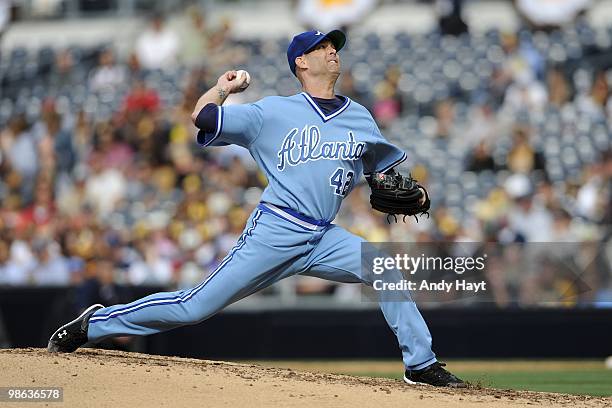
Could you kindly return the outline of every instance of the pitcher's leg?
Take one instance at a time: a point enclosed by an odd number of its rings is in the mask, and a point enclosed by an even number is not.
[[[286,276],[286,259],[280,259],[272,254],[262,258],[261,253],[270,253],[269,248],[262,243],[262,239],[266,237],[266,224],[261,222],[262,213],[258,211],[252,217],[236,245],[217,268],[206,280],[194,288],[180,291],[154,294],[126,305],[117,305],[96,311],[89,320],[88,339],[93,342],[99,341],[105,338],[124,335],[149,335],[186,325],[195,324],[210,317],[228,305]],[[271,216],[263,214],[264,218]],[[292,256],[286,253],[282,256]]]
[[[418,370],[428,366],[436,361],[435,355],[431,349],[432,341],[431,335],[425,321],[422,317],[414,301],[401,300],[403,301],[393,300],[386,302],[380,302],[379,305],[388,324],[397,337],[402,354],[404,363],[406,368],[412,370]]]
[[[369,276],[364,276],[361,266],[361,243],[365,240],[335,225],[328,229],[317,244],[308,263],[309,269],[302,274],[340,282],[359,282],[371,286],[373,282]],[[394,297],[386,302],[384,293],[379,305],[388,324],[397,337],[406,369],[417,370],[432,364],[436,359],[431,347],[432,339],[428,328],[414,301],[410,300],[408,293],[405,299],[399,300]]]

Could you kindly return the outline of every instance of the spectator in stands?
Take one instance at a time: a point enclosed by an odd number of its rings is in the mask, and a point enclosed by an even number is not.
[[[92,91],[98,92],[105,91],[111,92],[116,91],[121,91],[121,88],[126,85],[127,75],[125,67],[116,63],[114,53],[111,48],[105,48],[100,54],[98,58],[98,66],[92,70],[89,76],[89,85]]]
[[[57,132],[59,132],[60,124],[59,115],[54,111],[52,114],[44,116],[44,123],[42,123],[39,129],[40,133],[37,139],[37,145],[39,161],[40,171],[43,174],[53,174],[56,166],[56,159],[54,145],[55,144],[54,137]]]
[[[457,219],[446,207],[440,207],[436,209],[433,217],[435,222],[437,233],[440,234],[436,237],[436,241],[453,242],[459,234],[460,232],[461,225]]]
[[[0,134],[2,148],[4,157],[6,157],[11,169],[15,170],[20,180],[20,192],[23,204],[27,203],[31,200],[37,173],[39,168],[38,163],[38,153],[35,141],[24,114],[18,114],[10,119],[8,127]]]
[[[508,169],[514,173],[528,174],[535,170],[543,170],[545,165],[545,160],[542,153],[534,149],[529,140],[530,133],[530,129],[525,126],[517,125],[513,130],[513,144],[506,160]]]
[[[194,78],[190,78],[190,82],[187,86],[184,93],[182,102],[176,106],[172,115],[172,123],[169,136],[168,152],[177,173],[184,175],[194,170],[195,164],[192,146],[192,135],[196,130],[191,119],[191,111],[199,96],[197,94],[197,85],[194,80]]]
[[[352,99],[365,106],[372,106],[372,103],[368,94],[368,93],[356,87],[355,80],[352,72],[349,68],[341,74],[339,88],[340,94],[347,96]]]
[[[143,74],[142,69],[142,65],[135,50],[130,52],[127,58],[126,64],[127,68],[128,82],[133,83],[134,81],[142,79]]]
[[[434,137],[442,139],[449,139],[453,136],[457,135],[457,129],[455,105],[454,101],[449,98],[440,101],[436,104],[435,109],[436,127]]]
[[[402,107],[401,99],[396,89],[387,81],[383,81],[377,85],[375,93],[375,98],[372,109],[373,111],[373,115],[378,125],[381,129],[385,129],[395,120],[399,117]]]
[[[57,52],[55,60],[54,70],[50,78],[50,84],[53,88],[67,91],[68,92],[75,83],[79,83],[80,79],[76,70],[74,57],[72,53],[68,48]]]
[[[514,82],[507,88],[502,108],[502,114],[509,118],[514,118],[518,113],[533,112],[542,112],[546,106],[548,98],[547,91],[543,84],[536,80],[530,71],[524,70],[516,77]]]
[[[372,108],[374,117],[380,127],[385,128],[400,116],[402,112],[402,100],[398,90],[398,85],[401,73],[397,66],[390,66],[385,73],[384,79],[377,84],[374,88],[375,99]]]
[[[149,87],[147,85],[144,80],[137,80],[134,84],[130,92],[125,97],[123,105],[123,111],[128,114],[134,113],[151,112],[157,112],[160,107],[160,101],[157,92]]]
[[[503,256],[499,256],[502,254],[496,254],[489,257],[487,261],[487,267],[483,270],[495,303],[499,307],[507,307],[510,305],[512,296],[511,296],[508,279],[508,265],[512,265],[512,263],[505,263]]]
[[[457,36],[468,32],[468,27],[462,16],[463,0],[436,0],[434,4],[435,10],[438,17],[438,26],[442,35],[452,35]]]
[[[55,203],[53,195],[53,182],[52,173],[42,173],[37,180],[32,204],[24,208],[20,213],[20,222],[24,225],[29,225],[44,226],[51,223],[56,213]]]
[[[91,304],[102,303],[120,302],[122,300],[119,293],[118,285],[116,284],[115,269],[113,263],[109,258],[106,253],[101,253],[89,262],[84,269],[84,275],[82,281],[77,285],[76,296],[76,305],[78,310],[82,310]]]
[[[611,194],[607,190],[611,188],[610,181],[612,179],[610,170],[611,166],[610,153],[604,154],[602,160],[587,167],[584,172],[583,176],[583,180],[577,192],[575,205],[577,214],[588,220],[596,222],[601,222],[605,219],[606,211],[610,205],[608,198]]]
[[[504,101],[506,91],[510,85],[512,83],[513,79],[502,67],[498,66],[493,68],[490,79],[487,85],[487,91],[486,93],[488,96],[491,104],[494,108],[497,111]]]
[[[126,182],[122,173],[118,170],[114,168],[104,168],[103,158],[99,152],[90,156],[90,168],[91,172],[87,179],[85,186],[85,201],[93,208],[94,208],[99,219],[104,219],[110,215],[114,208],[115,204],[125,196],[126,192]]]
[[[135,262],[132,262],[128,270],[128,279],[131,284],[136,285],[154,285],[169,286],[173,281],[173,266],[171,260],[167,257],[161,255],[159,249],[154,242],[151,242],[150,235],[138,240],[135,246],[137,248],[139,256]]]
[[[32,243],[32,250],[36,264],[33,268],[32,273],[32,277],[35,284],[42,286],[64,286],[69,284],[71,280],[70,273],[66,260],[61,254],[58,246],[56,242],[51,241],[41,238],[36,238]]]
[[[580,241],[579,237],[576,232],[572,225],[572,218],[570,214],[565,210],[561,208],[556,208],[552,213],[553,219],[552,242],[560,242],[575,243]]]
[[[93,126],[90,119],[84,110],[80,110],[76,115],[76,120],[74,126],[72,141],[73,147],[75,149],[76,159],[76,165],[80,165],[87,161],[88,156],[93,148]]]
[[[559,210],[567,212],[564,208],[566,204],[561,201],[560,197],[555,188],[553,184],[547,179],[543,179],[538,182],[536,188],[536,194],[540,202],[548,209],[553,212],[557,212],[560,214]]]
[[[46,131],[38,143],[39,153],[42,171],[48,171],[52,174],[57,174],[58,178],[69,177],[76,163],[76,152],[73,145],[71,132],[61,126],[61,117],[57,112],[53,111],[45,118]]]
[[[166,70],[175,68],[178,63],[179,45],[179,39],[175,32],[166,26],[162,14],[155,14],[152,18],[149,27],[143,31],[137,40],[136,45],[136,54],[143,69],[148,69],[153,70],[158,69],[162,69]]]
[[[550,105],[559,109],[563,107],[570,99],[570,88],[565,76],[561,70],[553,68],[548,71],[547,76],[548,97],[549,96],[548,101]]]
[[[500,131],[500,126],[499,121],[496,116],[496,112],[488,98],[480,96],[474,104],[469,110],[468,115],[466,119],[465,130],[461,131],[461,134],[457,141],[459,145],[463,147],[464,151],[468,151],[475,148],[480,144],[484,142],[491,146],[495,141]]]
[[[606,117],[606,104],[608,103],[610,90],[607,80],[605,71],[600,71],[595,74],[589,95],[577,95],[575,103],[579,111],[588,115],[592,118],[598,120],[604,120]]]
[[[508,223],[508,233],[514,236],[513,242],[551,242],[553,231],[553,219],[551,213],[543,204],[534,193],[533,185],[526,175],[522,174],[515,174],[506,181],[506,190],[509,196],[513,198],[513,205],[509,210],[507,215]]]
[[[188,21],[184,21],[177,29],[177,33],[180,40],[181,47],[180,52],[181,61],[188,67],[199,66],[207,62],[208,54],[208,48],[211,34],[207,25],[206,16],[203,12],[200,7],[194,5],[187,8],[184,17]]]
[[[390,240],[390,233],[386,227],[384,219],[376,216],[369,207],[367,198],[369,194],[368,189],[364,184],[356,187],[352,194],[347,199],[346,211],[341,209],[340,216],[343,220],[346,220],[348,225],[351,225],[350,230],[351,232],[360,236],[371,242],[384,242]],[[401,230],[404,239],[405,230]],[[425,181],[424,177],[419,180]]]
[[[73,217],[84,217],[89,209],[85,199],[85,178],[86,174],[85,165],[83,164],[79,166],[78,175],[70,180],[71,182],[61,185],[56,191],[56,198],[55,202],[57,212],[62,218],[66,217],[69,221]]]
[[[207,64],[213,66],[223,66],[231,63],[233,57],[238,48],[229,44],[231,43],[232,23],[229,18],[225,18],[220,22],[219,26],[214,29],[209,36],[208,43],[208,47],[207,56],[208,54]]]
[[[5,237],[0,238],[0,286],[19,286],[29,284],[30,273],[29,268],[32,265],[24,265],[11,257],[11,241]]]
[[[511,32],[506,32],[501,35],[501,45],[504,52],[503,69],[506,75],[515,80],[519,80],[527,78],[537,80],[543,79],[545,64],[545,60],[536,48],[529,41],[520,41],[517,33]]]
[[[132,164],[134,154],[130,145],[123,140],[120,134],[111,122],[104,122],[99,124],[96,130],[96,135],[97,143],[96,150],[100,155],[103,167],[108,168],[115,168],[121,170],[125,170],[128,166]]]
[[[468,157],[466,169],[469,171],[478,172],[489,170],[493,171],[497,168],[494,160],[492,156],[490,147],[488,143],[482,140],[471,153]]]

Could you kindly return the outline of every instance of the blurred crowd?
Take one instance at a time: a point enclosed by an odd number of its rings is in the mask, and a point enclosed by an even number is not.
[[[160,15],[153,18],[136,42],[130,55],[117,56],[112,45],[97,49],[94,63],[85,68],[70,49],[57,50],[41,85],[43,96],[35,110],[15,104],[5,123],[0,123],[0,285],[73,285],[93,294],[82,302],[111,302],[119,285],[145,285],[187,289],[203,280],[231,249],[267,183],[246,150],[236,147],[200,149],[195,143],[196,130],[189,117],[197,99],[227,69],[250,64],[253,50],[232,37],[230,20],[211,26],[197,9],[188,10],[186,24],[169,26]],[[610,148],[612,121],[612,70],[607,65],[569,71],[564,64],[552,64],[537,48],[523,42],[515,32],[496,36],[500,40],[486,81],[467,97],[448,92],[423,98],[407,73],[390,63],[383,77],[364,88],[358,67],[347,64],[338,91],[369,107],[382,130],[412,154],[409,165],[414,177],[432,187],[432,218],[396,223],[371,209],[368,200],[369,188],[362,182],[345,201],[335,222],[372,241],[455,242],[469,241],[511,243],[549,242],[595,242],[604,255],[604,274],[598,285],[604,290],[610,286],[610,243],[612,154]],[[571,172],[560,172],[550,158],[548,136],[575,144],[581,143],[577,135],[584,117],[589,117],[589,136],[602,129],[604,134],[588,140],[591,152],[575,162]],[[297,278],[292,283],[295,294],[333,294],[340,298],[355,298],[355,289],[310,278]],[[254,86],[232,102],[260,98],[271,91],[255,84],[267,80],[254,74]],[[435,166],[458,177],[460,202],[453,201],[454,186],[436,176]],[[434,154],[441,149],[458,157],[459,169]],[[268,62],[287,74],[284,82],[291,80],[281,53]],[[398,141],[398,128],[414,126],[419,131]],[[433,145],[426,158],[418,155],[419,144]],[[441,69],[452,79],[454,67],[451,62]],[[14,91],[13,101],[19,101],[19,90]],[[90,106],[91,97],[96,97],[95,109]],[[259,50],[265,56],[265,43]]]

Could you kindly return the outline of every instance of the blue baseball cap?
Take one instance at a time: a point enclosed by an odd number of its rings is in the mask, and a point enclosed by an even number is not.
[[[296,68],[295,59],[304,54],[313,48],[318,44],[324,40],[330,40],[338,52],[346,43],[346,36],[341,30],[334,30],[326,34],[319,31],[314,30],[310,31],[304,32],[293,37],[293,39],[287,50],[287,57],[290,69],[295,76],[296,74]]]

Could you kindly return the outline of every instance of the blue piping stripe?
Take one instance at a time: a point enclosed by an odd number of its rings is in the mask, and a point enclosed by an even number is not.
[[[302,225],[288,217],[284,217],[280,214],[267,207],[265,203],[260,203],[258,206],[259,209],[300,227],[301,228],[310,231],[314,231],[319,229],[319,227],[323,227],[330,226],[331,222],[320,220],[318,221],[310,219],[304,220],[304,215],[300,214],[301,218],[295,216],[291,213],[285,208],[275,207],[280,211],[285,213],[289,216],[293,217],[307,225]],[[312,221],[318,222],[318,224],[313,223]]]
[[[302,91],[302,95],[308,102],[323,120],[323,122],[326,122],[337,116],[345,110],[349,105],[351,101],[350,98],[346,97],[346,101],[344,105],[332,114],[328,116],[323,113],[318,106],[314,100],[306,93]]]
[[[302,221],[310,223],[317,226],[327,226],[331,223],[325,220],[316,220],[308,217],[304,215],[289,208],[282,208],[282,210],[295,217],[301,220]]]
[[[259,203],[258,208],[261,210],[265,212],[275,216],[302,228],[306,230],[311,230],[290,220],[282,217],[266,207],[260,204]]]
[[[253,224],[246,232],[241,235],[236,244],[224,259],[222,262],[208,278],[199,285],[189,291],[186,295],[171,297],[154,299],[137,304],[132,306],[114,310],[113,312],[107,314],[103,314],[91,317],[90,323],[105,321],[111,318],[130,313],[150,306],[172,304],[185,302],[199,292],[218,272],[222,270],[228,262],[232,259],[233,255],[245,245],[246,241],[246,237],[251,235],[256,226],[259,219],[262,213],[259,209],[253,219]]]
[[[250,236],[256,225],[258,220],[261,215],[261,211],[257,211],[259,212],[254,216],[253,221],[253,226],[244,233],[239,238],[236,245],[232,249],[212,274],[203,282],[199,285],[189,291],[187,294],[180,297],[165,298],[161,298],[145,302],[142,304],[154,301],[163,300],[174,300],[180,298],[184,300],[188,300],[190,298],[206,284],[220,269],[224,267],[237,251],[243,247],[246,241],[246,236]],[[116,310],[117,311],[125,310],[125,308]],[[104,316],[108,316],[106,315],[100,315],[95,317]],[[137,304],[132,307],[138,306]]]
[[[319,220],[311,218],[290,208],[284,207],[278,207],[277,205],[278,208],[300,220],[316,226],[326,226],[330,224],[330,222],[323,220]]]
[[[224,259],[221,263],[206,280],[196,287],[190,290],[186,295],[166,298],[153,299],[127,308],[118,309],[108,314],[104,314],[92,317],[89,321],[99,321],[108,320],[108,318],[117,316],[135,311],[145,307],[160,304],[180,303],[189,299],[203,288],[229,261],[237,251],[243,247],[246,241],[246,236],[250,235],[254,229],[261,214],[261,211],[258,211],[253,220],[253,224],[251,228],[241,235],[236,245]]]
[[[223,126],[224,114],[224,110],[223,106],[219,106],[218,128],[215,135],[215,139],[221,133]]]
[[[210,145],[213,141],[217,139],[217,138],[221,132],[223,124],[223,107],[219,105],[218,109],[217,118],[217,128],[214,134],[210,140],[203,143],[199,143],[202,147],[206,147]]]

